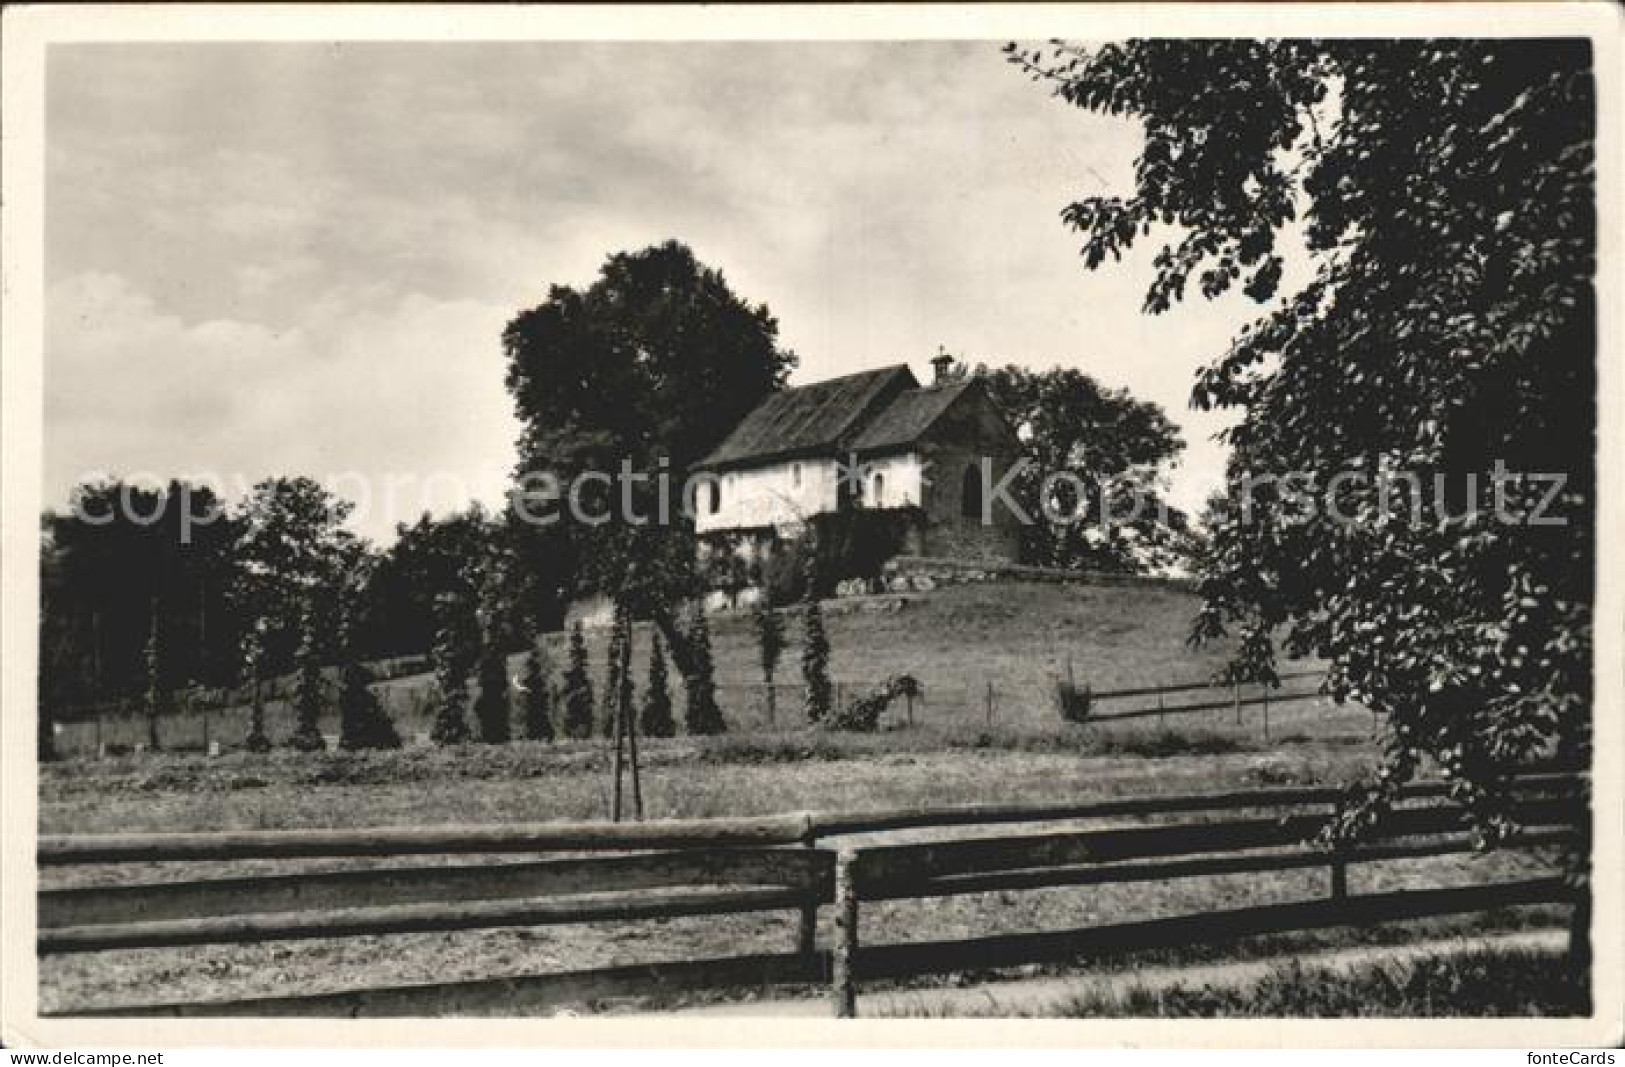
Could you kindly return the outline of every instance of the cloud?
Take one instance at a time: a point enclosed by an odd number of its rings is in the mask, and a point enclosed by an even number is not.
[[[1191,446],[1173,496],[1199,504],[1194,474],[1221,469],[1224,451],[1207,439],[1227,419],[1185,409],[1193,371],[1259,311],[1238,294],[1150,318],[1139,313],[1155,246],[1088,273],[1058,212],[1080,196],[1129,190],[1140,133],[1132,123],[1067,107],[1007,68],[993,42],[734,43],[692,44],[584,43],[71,45],[54,47],[48,75],[48,484],[63,491],[83,466],[228,468],[257,474],[352,469],[377,473],[507,471],[516,432],[502,385],[501,325],[556,284],[586,285],[608,253],[679,237],[745,297],[771,307],[808,380],[902,360],[921,365],[941,344],[975,361],[1075,366],[1166,407]]]

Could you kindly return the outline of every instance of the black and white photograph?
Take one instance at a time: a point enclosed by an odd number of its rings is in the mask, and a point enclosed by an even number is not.
[[[27,7],[6,12],[4,1038],[7,1047],[182,1046],[192,1026],[218,1044],[433,1042],[434,1026],[479,1016],[520,1044],[659,1020],[699,1043],[840,1041],[923,1020],[1064,1024],[1046,1042],[1124,1044],[1140,1025],[1197,1045],[1217,1020],[1253,1024],[1262,1043],[1612,1047],[1622,1042],[1621,591],[1605,546],[1620,543],[1620,8],[1580,5],[1142,6],[386,10]]]

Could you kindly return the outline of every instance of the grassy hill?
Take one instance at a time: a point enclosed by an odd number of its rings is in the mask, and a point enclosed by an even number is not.
[[[1190,592],[1157,585],[1092,586],[1031,582],[1007,582],[829,600],[823,604],[839,698],[849,700],[890,675],[909,672],[924,685],[925,699],[913,709],[920,726],[956,730],[986,727],[991,686],[994,726],[1002,730],[1052,732],[1060,723],[1054,706],[1053,684],[1068,673],[1097,691],[1203,682],[1223,663],[1227,648],[1190,649],[1185,642],[1198,601]],[[719,700],[733,732],[766,729],[766,703],[753,624],[747,611],[723,611],[710,616]],[[428,732],[433,691],[430,674],[413,674],[381,683],[377,690],[406,737]],[[785,609],[787,646],[777,674],[777,729],[801,727],[800,609]],[[246,711],[213,712],[210,737],[232,746],[245,730]],[[165,722],[166,747],[201,743],[202,725],[195,716]],[[608,628],[587,628],[594,686],[602,687]],[[127,744],[145,739],[144,722],[104,722],[103,740]],[[649,627],[638,626],[634,638],[634,676],[640,691],[647,671]],[[68,724],[61,739],[66,750],[94,750],[90,724]],[[291,710],[280,700],[267,706],[268,730],[277,739],[291,731]],[[556,679],[566,663],[566,634],[543,638]],[[1155,704],[1155,697],[1101,705],[1103,710]],[[681,713],[680,680],[672,670],[673,699]],[[523,664],[517,655],[510,666],[516,679]],[[336,717],[323,731],[337,734]]]

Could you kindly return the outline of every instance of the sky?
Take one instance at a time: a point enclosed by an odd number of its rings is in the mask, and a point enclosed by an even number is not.
[[[1083,196],[1131,194],[1138,126],[1068,106],[1006,64],[997,43],[232,43],[52,45],[47,66],[45,494],[56,505],[86,476],[195,476],[234,496],[263,476],[307,473],[358,501],[357,529],[386,543],[396,522],[502,496],[518,429],[503,383],[502,326],[557,284],[588,285],[607,254],[679,238],[747,300],[768,304],[800,362],[793,383],[907,361],[924,381],[939,345],[971,362],[1076,367],[1167,409],[1188,443],[1171,483],[1175,502],[1196,506],[1222,475],[1223,451],[1210,437],[1227,419],[1187,409],[1192,374],[1261,310],[1239,292],[1151,317],[1140,313],[1156,243],[1089,273],[1059,212]]]

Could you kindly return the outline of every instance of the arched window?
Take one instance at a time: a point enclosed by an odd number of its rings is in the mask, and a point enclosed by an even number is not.
[[[879,507],[883,506],[884,500],[884,479],[883,474],[877,472],[873,475],[872,484],[872,497],[871,504],[875,507]]]
[[[801,487],[802,473],[802,467],[800,463],[796,463],[792,465],[792,487],[798,489]]]
[[[707,497],[708,513],[715,514],[720,510],[721,484],[714,480],[707,483]]]
[[[962,478],[961,507],[962,517],[981,520],[983,512],[982,501],[982,482],[981,473],[976,464],[970,464],[965,470]]]

